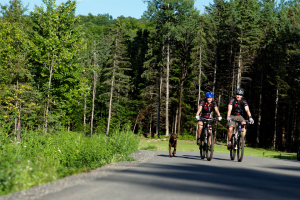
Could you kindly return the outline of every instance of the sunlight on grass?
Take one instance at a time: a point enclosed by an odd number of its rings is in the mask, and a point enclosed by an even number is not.
[[[297,154],[295,153],[286,153],[278,151],[271,151],[266,149],[260,148],[245,147],[244,151],[244,155],[251,156],[270,158],[286,159],[295,160],[297,159]],[[141,150],[145,150],[164,151],[168,151],[168,140],[154,139],[141,139],[139,146],[140,151]],[[198,152],[199,148],[196,144],[196,140],[178,140],[178,142],[177,151]],[[228,152],[227,147],[224,143],[218,143],[214,145],[215,152],[218,153],[228,153],[229,155],[229,150]]]

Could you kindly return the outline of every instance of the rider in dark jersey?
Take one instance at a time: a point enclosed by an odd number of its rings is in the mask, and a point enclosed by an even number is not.
[[[243,121],[241,124],[244,137],[245,137],[246,131],[246,123],[244,120],[243,116],[242,116],[244,111],[246,112],[249,117],[250,124],[253,124],[254,122],[253,118],[251,116],[250,109],[249,111],[249,106],[246,100],[242,98],[244,94],[244,90],[242,88],[238,88],[236,91],[236,97],[230,99],[228,106],[227,121],[228,121],[227,125],[228,129],[228,149],[232,148],[231,147],[231,140],[233,129],[234,125],[235,127],[235,122],[231,121],[231,119],[239,120]]]
[[[210,92],[209,91],[206,95],[207,99],[203,101],[200,102],[198,111],[196,115],[196,120],[197,118],[199,127],[198,129],[198,136],[197,143],[199,146],[201,133],[203,127],[203,123],[201,120],[201,118],[212,118],[213,113],[214,109],[219,117],[218,118],[219,122],[222,118],[220,115],[217,105],[218,104],[214,101],[212,101],[214,96],[214,94]],[[210,125],[209,132],[211,132],[212,128]],[[211,141],[209,137],[209,142],[211,145]]]

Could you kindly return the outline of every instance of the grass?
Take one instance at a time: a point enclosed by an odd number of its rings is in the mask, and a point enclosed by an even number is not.
[[[287,159],[293,160],[297,160],[297,154],[295,153],[287,153],[279,151],[272,151],[267,149],[259,148],[245,147],[244,154],[244,155],[251,156],[270,158]],[[144,138],[146,139],[141,139],[139,146],[140,151],[141,150],[147,150],[164,151],[168,151],[168,140],[160,139],[148,139]],[[196,144],[196,140],[178,140],[177,151],[198,152],[199,150],[198,146]],[[227,145],[226,147],[224,143],[218,143],[214,145],[215,152],[218,153],[229,153],[228,149],[227,151]]]

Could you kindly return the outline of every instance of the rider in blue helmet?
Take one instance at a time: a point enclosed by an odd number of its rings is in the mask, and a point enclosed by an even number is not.
[[[203,127],[203,123],[201,120],[201,118],[212,118],[213,113],[214,109],[219,117],[218,118],[218,119],[220,122],[222,118],[220,115],[217,104],[215,101],[213,101],[214,94],[211,92],[207,92],[206,95],[206,100],[201,101],[196,115],[196,119],[198,120],[198,127],[199,125],[198,131],[198,135],[197,144],[198,146],[200,142],[200,138]],[[212,128],[210,125],[209,127],[209,132],[213,131],[212,130]],[[211,140],[209,137],[209,142],[211,145]]]

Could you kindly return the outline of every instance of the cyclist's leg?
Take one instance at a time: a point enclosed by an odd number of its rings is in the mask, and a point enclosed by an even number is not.
[[[231,125],[229,126],[228,127],[228,133],[227,131],[228,136],[228,140],[230,143],[232,135],[233,131],[233,126]]]
[[[200,143],[200,138],[203,127],[203,122],[202,121],[198,121],[198,134],[197,141],[196,142],[198,146]]]
[[[246,122],[241,122],[241,127],[242,133],[245,139],[246,131]]]
[[[203,127],[203,122],[202,121],[198,121],[198,138],[200,138]]]

